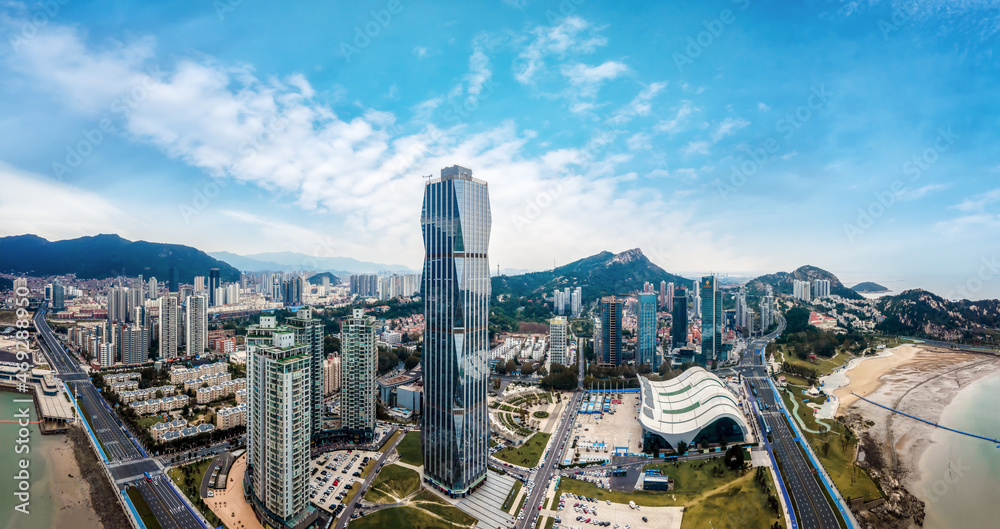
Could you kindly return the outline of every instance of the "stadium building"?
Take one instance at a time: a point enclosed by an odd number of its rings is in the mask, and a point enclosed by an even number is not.
[[[749,432],[749,427],[734,395],[718,377],[699,367],[692,367],[679,376],[669,381],[655,382],[639,376],[641,403],[639,419],[643,429],[643,448],[648,452],[658,449],[676,448],[681,441],[692,448],[703,440],[716,444],[724,438],[727,443],[736,443],[745,441]]]

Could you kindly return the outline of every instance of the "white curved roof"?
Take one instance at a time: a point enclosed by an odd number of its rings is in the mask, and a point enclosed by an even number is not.
[[[655,382],[639,376],[641,400],[639,419],[644,429],[657,433],[672,443],[682,440],[689,444],[699,432],[719,419],[727,417],[731,419],[747,434],[749,429],[736,397],[719,378],[700,367],[692,367],[674,379],[662,382]]]

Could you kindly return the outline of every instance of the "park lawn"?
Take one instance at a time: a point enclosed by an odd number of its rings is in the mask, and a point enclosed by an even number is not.
[[[138,424],[143,428],[147,429],[158,422],[162,422],[162,419],[158,416],[154,416],[150,417],[146,417],[138,419]]]
[[[351,529],[380,529],[388,527],[415,529],[458,529],[475,526],[475,522],[465,525],[436,517],[428,511],[416,506],[406,506],[380,510],[376,512],[350,521]],[[460,514],[467,516],[456,508],[449,507]]]
[[[380,452],[384,451],[385,447],[392,446],[396,439],[403,435],[404,432],[398,429],[392,436],[384,441],[381,445],[379,449]]]
[[[883,497],[879,487],[865,470],[854,466],[853,460],[858,440],[853,434],[845,441],[848,429],[836,420],[823,420],[831,428],[829,432],[818,434],[801,431],[824,467],[845,499],[850,498],[863,497],[866,502]],[[791,395],[787,392],[782,392],[782,397],[790,415],[793,408],[790,400],[794,398],[799,401],[798,415],[809,429],[824,430],[817,422],[811,408],[807,407],[799,395]]]
[[[148,504],[142,496],[138,488],[133,486],[126,487],[126,492],[131,502],[135,508],[142,522],[147,529],[162,529],[161,525],[156,519]]]
[[[777,520],[783,529],[785,525],[784,518],[780,513],[775,513],[768,504],[768,494],[754,480],[754,474],[751,472],[737,479],[724,488],[686,507],[682,518],[681,529],[690,529],[708,527],[718,529],[769,528]],[[767,474],[768,491],[772,494],[777,494],[769,472]]]
[[[496,458],[514,465],[531,468],[537,465],[549,440],[551,434],[539,432],[531,436],[526,442],[519,446],[515,447],[508,447],[500,450],[494,454]]]
[[[394,503],[414,492],[420,487],[420,477],[416,471],[399,465],[390,465],[385,467],[380,471],[367,492],[365,499],[373,503]]]
[[[515,480],[514,484],[511,489],[501,509],[509,513],[519,493],[523,486],[523,483],[519,480]]]
[[[789,352],[785,354],[785,361],[790,364],[815,370],[818,376],[823,376],[828,374],[845,364],[856,356],[845,353],[839,353],[831,359],[826,359],[822,357],[817,357],[817,363],[813,363],[807,360],[799,359]]]
[[[543,529],[552,529],[554,524],[555,519],[554,518],[547,518],[545,523],[543,527],[545,528]]]
[[[419,431],[409,431],[397,447],[401,462],[415,466],[422,466],[423,462]]]

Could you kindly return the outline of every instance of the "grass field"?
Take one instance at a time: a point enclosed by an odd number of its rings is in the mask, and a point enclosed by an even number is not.
[[[516,447],[507,447],[495,453],[496,458],[515,465],[531,468],[537,465],[542,455],[551,435],[547,433],[540,432],[533,435],[524,443],[520,446]]]
[[[208,458],[201,461],[173,468],[168,470],[168,474],[178,487],[209,522],[213,523],[215,527],[221,525],[221,522],[215,514],[208,507],[200,497],[200,487],[202,479],[214,460],[214,458]],[[183,469],[185,467],[192,468],[190,474],[186,478]]]
[[[509,513],[520,491],[524,484],[519,480],[516,479],[501,509]]]
[[[366,494],[365,499],[374,503],[394,503],[414,492],[420,487],[420,477],[416,471],[397,465],[388,465],[381,470]]]
[[[791,354],[790,349],[783,353],[785,361],[791,364],[815,370],[818,376],[823,376],[828,374],[845,364],[855,357],[852,355],[844,353],[839,353],[831,359],[818,358],[816,363],[800,359]]]
[[[784,528],[784,517],[774,511],[768,504],[768,494],[754,480],[754,474],[752,472],[737,479],[722,489],[712,493],[685,509],[681,525],[681,529],[690,529],[708,527],[716,529],[769,528],[776,520]],[[777,494],[769,473],[766,473],[768,488],[771,494]]]
[[[397,447],[400,457],[401,462],[415,466],[422,466],[423,463],[419,431],[409,431]]]
[[[158,422],[162,422],[162,419],[158,416],[154,416],[150,417],[146,417],[138,419],[138,424],[142,427],[147,429]]]
[[[380,452],[384,450],[386,447],[390,446],[394,443],[397,438],[401,437],[405,433],[401,430],[397,430],[393,435],[385,440],[381,445],[379,449]]]
[[[474,527],[477,521],[473,518],[442,500],[429,491],[423,490],[415,496],[411,505],[381,510],[366,516],[351,521],[349,526],[353,529],[379,529],[387,527],[402,529],[458,529]]]
[[[126,490],[127,495],[135,508],[142,522],[147,529],[162,529],[161,525],[156,519],[150,508],[137,487],[129,486]]]
[[[565,492],[596,498],[601,501],[608,500],[617,503],[627,504],[633,500],[637,505],[654,507],[686,505],[699,499],[706,493],[728,485],[741,478],[741,473],[725,469],[721,476],[713,475],[712,467],[723,465],[721,456],[715,459],[672,463],[661,463],[646,465],[644,469],[658,469],[666,476],[675,481],[675,490],[669,493],[646,491],[637,491],[630,493],[601,489],[590,483],[566,478],[562,479],[556,497]]]
[[[863,497],[867,502],[882,497],[880,489],[867,472],[853,465],[853,457],[858,440],[852,435],[847,439],[848,431],[838,420],[824,420],[823,422],[831,427],[830,432],[819,434],[802,432],[822,464],[844,497],[849,498]],[[782,391],[782,397],[790,414],[793,407],[791,399],[798,400],[798,416],[809,429],[824,430],[816,420],[811,408],[804,405],[812,399],[803,399],[799,392]]]

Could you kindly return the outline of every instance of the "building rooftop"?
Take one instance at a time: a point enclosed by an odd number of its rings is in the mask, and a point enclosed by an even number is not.
[[[669,381],[655,382],[639,376],[641,400],[639,420],[645,429],[658,433],[666,438],[674,436],[686,438],[692,438],[705,427],[722,418],[732,419],[745,433],[750,432],[736,398],[718,377],[699,367],[692,367],[679,376]]]

